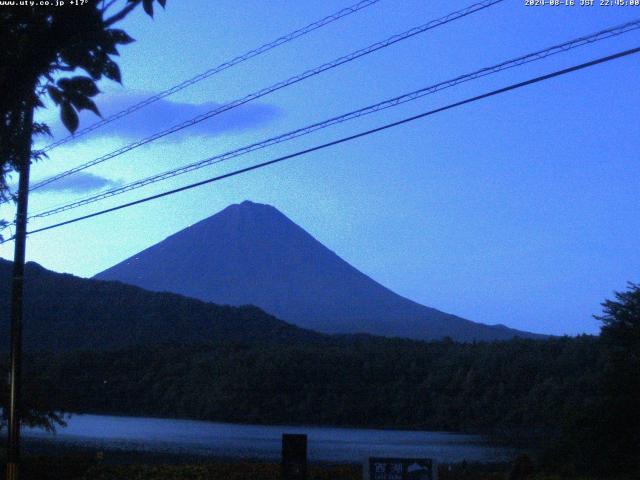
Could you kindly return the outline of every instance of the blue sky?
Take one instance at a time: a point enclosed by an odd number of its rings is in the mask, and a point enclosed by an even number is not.
[[[204,187],[29,237],[27,257],[55,270],[89,277],[179,230],[245,199],[274,205],[344,259],[394,291],[419,302],[476,321],[553,334],[596,333],[600,301],[640,278],[639,153],[640,62],[637,55],[456,109],[382,133]],[[265,97],[260,100],[112,160],[31,196],[30,212],[36,212],[111,186],[142,178],[527,53],[639,17],[640,7],[525,7],[522,0],[509,1],[428,32]],[[152,21],[138,11],[122,25],[138,42],[122,48],[123,86],[105,82],[97,102],[103,113],[114,111],[351,4],[347,1],[171,1]],[[473,3],[382,0],[375,5],[187,89],[116,124],[51,151],[50,159],[33,166],[33,182],[111,151],[134,140],[333,59]],[[640,33],[634,32],[435,94],[405,105],[76,210],[31,224],[36,228],[299,150],[571,65],[640,45]],[[57,136],[63,135],[53,111],[40,111],[40,118],[51,123]],[[11,258],[13,246],[1,245],[0,256]],[[94,121],[90,114],[82,117],[82,126]],[[1,212],[4,219],[13,215],[6,205]]]

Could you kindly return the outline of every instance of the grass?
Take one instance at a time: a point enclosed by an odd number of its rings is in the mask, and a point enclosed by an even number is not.
[[[53,454],[50,452],[37,455],[33,454],[25,456],[21,469],[20,480],[275,480],[281,480],[280,465],[273,462],[202,458],[198,460],[181,458],[133,455],[129,452],[108,452],[104,459],[98,458],[95,451],[85,451],[77,453],[69,452]],[[440,466],[439,480],[507,480],[511,465],[503,463],[492,464],[472,463],[460,463]],[[311,464],[309,468],[308,480],[362,480],[362,470],[360,465]],[[538,473],[526,480],[561,480],[568,477]],[[0,448],[0,480],[4,480],[5,451]],[[597,477],[572,477],[572,480],[605,480]],[[607,480],[630,480],[630,478],[616,477]]]
[[[272,463],[219,463],[207,465],[136,466],[97,467],[89,470],[82,480],[162,480],[243,480],[247,479],[264,480],[281,480],[280,466]],[[362,475],[360,467],[340,465],[342,466],[312,466],[309,471],[308,479],[312,480],[361,479]]]
[[[21,480],[208,480],[281,480],[280,465],[276,463],[214,461],[210,463],[165,465],[159,464],[137,465],[105,465],[93,458],[67,456],[55,458],[39,457],[31,457],[25,460],[21,473]],[[441,466],[438,480],[508,480],[509,465],[455,464],[449,469],[449,465]],[[310,465],[308,480],[362,480],[362,470],[360,465]],[[567,477],[552,475],[538,474],[526,480],[560,480]],[[571,480],[603,480],[593,477],[578,477]],[[621,477],[609,480],[623,480]],[[0,479],[4,479],[3,471]]]

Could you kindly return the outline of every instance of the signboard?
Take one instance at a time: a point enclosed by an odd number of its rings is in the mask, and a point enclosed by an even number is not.
[[[432,459],[371,457],[365,462],[364,469],[364,480],[437,480],[437,467],[436,462]]]
[[[307,435],[301,434],[283,434],[282,439],[282,478],[285,480],[307,480]]]

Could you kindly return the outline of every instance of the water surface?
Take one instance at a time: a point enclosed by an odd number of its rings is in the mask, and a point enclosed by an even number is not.
[[[360,463],[368,456],[394,456],[434,458],[441,462],[474,461],[501,461],[511,459],[513,452],[509,448],[491,446],[480,436],[438,432],[320,427],[246,425],[185,420],[94,415],[74,415],[69,419],[67,428],[59,428],[55,435],[38,429],[24,429],[23,437],[71,446],[76,445],[88,448],[224,457],[237,457],[267,460],[279,460],[281,452],[281,437],[283,433],[303,433],[308,435],[308,453],[310,461],[316,461]]]

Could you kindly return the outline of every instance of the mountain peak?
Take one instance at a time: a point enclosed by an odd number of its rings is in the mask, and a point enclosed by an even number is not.
[[[254,202],[250,200],[245,200],[240,203],[234,204],[229,205],[226,209],[256,210],[265,210],[263,209],[278,210],[271,205],[267,204],[260,203]]]
[[[214,214],[167,238],[171,244],[171,248],[181,248],[186,244],[197,242],[203,255],[208,256],[208,246],[213,247],[217,242],[216,238],[227,239],[229,243],[243,244],[249,247],[257,238],[261,242],[267,242],[269,238],[296,237],[300,234],[309,235],[300,228],[274,206],[245,200],[241,203],[233,204]]]
[[[248,215],[252,216],[259,215],[266,215],[279,216],[285,218],[287,217],[275,207],[268,204],[259,203],[248,200],[245,200],[240,203],[231,204],[217,213],[203,220],[202,222],[207,222],[210,220],[231,215]]]
[[[250,200],[245,200],[239,204],[236,204],[242,207],[268,207],[275,208],[271,206],[271,205],[254,202]]]
[[[416,303],[394,293],[356,269],[323,245],[273,206],[247,200],[232,205],[97,275],[101,280],[117,280],[151,290],[172,292],[220,304],[240,305],[253,304],[282,319],[303,327],[327,333],[365,333],[421,339],[436,339],[448,336],[457,340],[492,340],[531,335],[523,332],[475,323]]]

